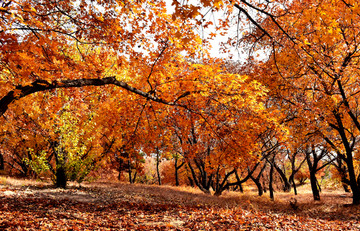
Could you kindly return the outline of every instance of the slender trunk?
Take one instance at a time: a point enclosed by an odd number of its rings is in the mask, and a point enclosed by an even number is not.
[[[296,184],[294,178],[294,176],[291,181],[292,181],[293,186],[294,190],[294,194],[297,195],[297,189]]]
[[[255,178],[251,176],[250,178],[251,178],[256,185],[258,189],[258,195],[261,196],[263,195],[263,188],[259,180],[260,179]]]
[[[240,179],[240,178],[237,171],[235,171],[235,176],[237,180],[237,186],[238,186],[241,193],[243,193],[243,190],[242,183],[246,182],[249,177],[250,177],[250,172],[248,175],[245,179],[241,180]]]
[[[256,178],[252,176],[253,172],[249,172],[249,175],[248,175],[253,181],[256,185],[258,189],[258,195],[261,196],[263,195],[263,188],[260,182],[260,179],[262,175],[264,170],[265,170],[267,163],[266,165],[266,161],[259,173],[257,177]],[[255,170],[255,169],[256,168],[252,169]]]
[[[158,180],[158,184],[160,185],[162,184],[161,179],[160,171],[159,167],[160,161],[160,157],[159,150],[157,150],[157,154],[156,165],[157,176]]]
[[[202,176],[202,179],[199,179],[202,181],[198,181],[197,176],[195,172],[195,171],[189,161],[188,164],[188,165],[191,171],[192,177],[192,179],[195,185],[198,186],[200,190],[207,194],[210,194],[210,190],[208,188],[204,187],[204,179],[203,177],[205,176]]]
[[[122,161],[119,161],[118,172],[118,179],[120,182],[121,178],[121,174],[123,170],[123,165]]]
[[[4,170],[5,169],[4,164],[4,160],[3,155],[4,154],[0,153],[0,170]]]
[[[233,183],[229,183],[228,180],[229,177],[236,172],[236,169],[232,170],[232,171],[225,174],[224,178],[220,184],[220,179],[218,179],[216,180],[215,193],[214,195],[216,196],[220,196],[224,190],[229,189],[229,187],[233,185]],[[221,168],[218,168],[218,172],[220,169]],[[219,173],[216,174],[219,175]],[[221,177],[216,177],[219,178]]]
[[[269,188],[270,198],[273,202],[274,198],[273,182],[274,164],[274,158],[273,158],[270,169],[269,184]]]
[[[321,186],[317,178],[316,179],[316,184],[318,188],[318,189],[320,193],[322,191]]]
[[[306,154],[306,158],[310,174],[310,179],[311,187],[313,195],[313,199],[316,201],[319,201],[320,199],[320,194],[318,188],[316,176],[317,162],[315,151],[313,147],[312,148],[311,152],[307,152]],[[313,162],[312,164],[311,159],[310,157],[311,153],[313,153]]]
[[[345,163],[346,161],[349,177],[349,183],[351,190],[353,194],[353,204],[356,205],[360,204],[360,189],[357,183],[354,166],[352,153],[352,149],[346,138],[345,133],[344,131],[339,129],[339,133],[340,133],[346,150],[346,154]],[[344,141],[345,139],[345,143]]]
[[[181,161],[183,162],[179,165],[178,164],[178,158],[175,158],[175,180],[176,186],[179,186],[180,185],[179,176],[179,170],[183,165],[184,167],[185,161]]]
[[[178,171],[178,167],[177,162],[178,164],[178,158],[175,158],[175,185],[178,186],[179,186]]]
[[[243,193],[244,191],[243,190],[242,183],[239,182],[238,184],[240,192]]]
[[[339,125],[337,129],[341,137],[346,150],[346,160],[345,160],[347,164],[350,181],[350,186],[353,193],[353,204],[356,205],[360,204],[360,190],[356,177],[353,164],[353,160],[352,153],[355,140],[355,137],[353,140],[353,144],[351,147],[348,141],[345,133],[345,129],[342,122],[340,114],[336,111],[334,111],[334,114],[337,121],[338,126]],[[347,108],[347,112],[356,126],[359,131],[360,131],[360,122],[358,121],[358,117],[353,113],[351,109],[341,81],[340,79],[337,79],[337,83],[343,100],[344,104]]]
[[[284,192],[290,192],[291,190],[291,185],[284,172],[280,167],[275,164],[277,163],[273,163],[275,168],[279,174],[284,184],[283,189]]]
[[[115,158],[118,163],[118,169],[117,167],[118,173],[118,179],[120,182],[121,178],[121,174],[124,169],[123,170],[124,166],[124,160],[115,153]]]
[[[317,181],[315,173],[312,171],[310,171],[310,179],[312,191],[314,200],[317,201],[321,200],[320,199],[320,195],[317,183]]]
[[[135,171],[133,175],[133,179],[132,182],[135,183],[137,175],[137,171]]]
[[[128,171],[129,183],[132,184],[133,183],[132,179],[132,175],[131,162],[132,161],[128,160]]]

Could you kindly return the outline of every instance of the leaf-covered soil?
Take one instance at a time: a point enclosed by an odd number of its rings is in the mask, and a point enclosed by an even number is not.
[[[278,193],[274,202],[270,201],[267,196],[259,197],[252,193],[244,194],[229,192],[220,197],[206,195],[192,188],[163,186],[131,185],[124,183],[93,183],[81,187],[71,186],[67,189],[55,189],[48,183],[29,181],[3,180],[0,184],[0,230],[360,230],[360,206],[351,206],[351,194],[346,194],[340,191],[322,192],[322,202],[313,202],[309,192],[296,196],[296,210],[289,202],[293,196],[292,194]]]

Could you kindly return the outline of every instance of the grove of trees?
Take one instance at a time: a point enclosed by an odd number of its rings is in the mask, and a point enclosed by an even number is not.
[[[186,1],[146,0],[142,1],[124,0],[0,0],[0,127],[0,172],[6,174],[51,178],[56,186],[65,188],[68,180],[80,182],[98,176],[105,170],[117,170],[119,178],[125,174],[130,183],[139,182],[187,184],[197,187],[204,192],[219,195],[225,190],[243,190],[243,183],[252,181],[261,195],[268,190],[273,200],[275,190],[296,191],[297,184],[309,178],[315,201],[320,199],[321,186],[318,179],[323,173],[353,194],[353,204],[360,204],[360,155],[358,151],[360,134],[359,78],[360,48],[360,4],[354,0],[277,0],[269,1],[247,0],[208,0]],[[219,37],[226,38],[216,56],[211,48]],[[241,59],[235,60],[234,49]],[[154,171],[150,169],[150,165],[156,166]]]

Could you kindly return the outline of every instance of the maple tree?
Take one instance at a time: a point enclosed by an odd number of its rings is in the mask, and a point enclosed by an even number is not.
[[[81,87],[91,85],[95,86],[112,84],[118,86],[124,90],[163,104],[175,105],[180,104],[179,100],[194,90],[185,85],[174,92],[165,91],[159,94],[161,90],[170,88],[174,89],[172,82],[186,81],[174,73],[181,61],[187,58],[198,59],[202,42],[197,34],[192,29],[194,23],[190,19],[177,19],[166,13],[165,1],[159,1],[131,2],[115,1],[23,1],[16,1],[2,2],[1,15],[1,20],[3,51],[1,67],[2,73],[2,87],[3,91],[0,102],[0,111],[2,115],[11,103],[18,99],[39,91],[50,90],[56,88]],[[206,49],[200,52],[206,57]],[[184,55],[180,55],[181,51],[185,51]]]
[[[230,186],[226,183],[229,176],[235,173],[237,168],[257,160],[256,156],[259,144],[257,142],[258,137],[264,130],[279,129],[277,122],[271,115],[276,113],[262,106],[265,94],[265,90],[255,81],[248,80],[245,76],[242,76],[243,80],[238,76],[237,82],[231,79],[221,78],[218,83],[213,80],[218,85],[216,93],[214,90],[209,96],[195,97],[190,96],[187,98],[189,111],[175,110],[174,116],[168,120],[174,135],[173,145],[176,153],[180,153],[184,158],[191,173],[192,179],[197,186],[205,192],[209,193],[210,187],[213,188],[216,194],[220,195],[223,190]],[[234,92],[228,88],[237,90],[229,97],[229,92]]]
[[[358,51],[359,42],[357,36],[359,30],[358,23],[358,5],[356,1],[331,0],[321,1],[277,1],[260,3],[255,1],[243,0],[234,5],[252,25],[251,30],[244,31],[244,36],[241,41],[252,45],[253,56],[261,52],[267,54],[267,58],[257,63],[255,58],[251,61],[260,65],[259,72],[253,76],[270,89],[269,96],[280,100],[279,104],[289,115],[288,122],[295,124],[300,124],[304,127],[303,135],[315,135],[323,138],[347,165],[350,186],[353,193],[353,204],[360,204],[360,191],[356,169],[355,157],[357,146],[357,137],[359,133],[358,105]],[[253,15],[249,14],[250,10],[255,11]]]

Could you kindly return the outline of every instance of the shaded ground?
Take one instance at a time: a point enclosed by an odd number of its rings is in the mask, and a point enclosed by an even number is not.
[[[80,188],[72,186],[65,190],[52,188],[51,184],[28,181],[18,181],[11,179],[3,179],[0,183],[0,230],[121,230],[360,230],[360,206],[348,206],[351,202],[351,195],[336,191],[322,193],[322,201],[314,203],[310,193],[303,193],[296,197],[298,209],[293,209],[289,202],[294,195],[282,193],[275,194],[277,199],[273,203],[265,196],[260,198],[252,194],[228,193],[220,197],[206,195],[192,188],[179,188],[163,186],[131,185],[123,183],[93,183]]]

